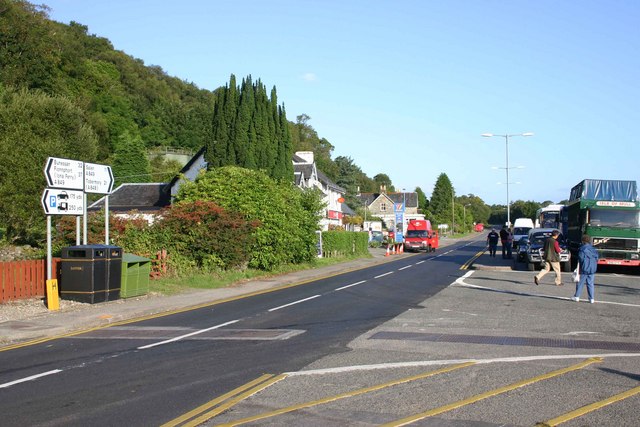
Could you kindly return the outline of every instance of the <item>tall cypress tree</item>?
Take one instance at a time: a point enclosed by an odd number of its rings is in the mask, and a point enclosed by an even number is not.
[[[250,75],[242,81],[241,86],[237,86],[235,76],[231,75],[229,84],[218,91],[212,121],[212,141],[208,144],[206,158],[211,168],[226,165],[237,165],[245,168],[263,170],[273,177],[291,180],[293,176],[293,166],[291,161],[293,146],[284,108],[277,105],[277,92],[274,85],[269,97],[264,84],[259,79],[254,83]]]
[[[227,97],[224,108],[224,120],[226,128],[226,138],[227,142],[226,157],[223,165],[237,165],[236,159],[235,134],[235,125],[238,109],[238,90],[235,76],[232,74],[230,79],[229,88],[227,92]]]
[[[252,87],[251,76],[249,76],[242,81],[241,91],[239,95],[239,100],[238,115],[236,119],[234,133],[234,144],[236,161],[237,165],[247,168],[255,168],[254,159],[249,159],[250,151],[250,140],[249,140],[251,120],[255,106]]]

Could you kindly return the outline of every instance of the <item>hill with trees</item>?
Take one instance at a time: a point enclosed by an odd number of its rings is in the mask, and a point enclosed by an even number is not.
[[[148,160],[148,153],[153,149],[167,147],[196,151],[205,146],[210,167],[235,166],[264,171],[277,180],[292,181],[291,155],[296,151],[313,151],[318,168],[347,191],[346,200],[353,209],[359,209],[357,192],[377,192],[382,184],[391,192],[394,184],[384,171],[371,178],[348,156],[332,157],[334,146],[311,126],[309,116],[301,113],[293,123],[287,119],[284,104],[279,104],[275,86],[268,91],[264,83],[249,76],[238,82],[232,73],[228,83],[212,91],[199,88],[194,84],[166,74],[159,66],[149,65],[114,48],[108,39],[87,33],[88,27],[74,21],[67,25],[50,20],[47,7],[33,4],[23,0],[0,0],[0,228],[4,238],[10,241],[34,244],[43,240],[44,220],[37,197],[45,186],[42,168],[48,156],[69,158],[112,165],[117,182],[163,182],[175,175],[181,165],[158,157]],[[450,181],[450,191],[437,182],[430,202],[419,187],[421,209],[441,220],[449,218],[447,202],[454,190]],[[477,196],[473,196],[470,219],[481,222],[500,221],[504,206],[487,207]],[[533,202],[522,202],[522,216],[531,214]],[[466,206],[454,195],[454,216],[458,216],[458,206]],[[515,201],[513,209],[518,213],[520,205]]]

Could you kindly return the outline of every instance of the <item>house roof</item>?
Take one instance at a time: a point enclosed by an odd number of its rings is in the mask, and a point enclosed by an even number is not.
[[[294,172],[300,173],[307,179],[312,176],[313,170],[313,164],[295,164],[294,162]]]
[[[170,194],[166,191],[167,183],[130,183],[123,184],[116,188],[109,196],[109,210],[114,211],[129,211],[133,210],[146,211],[154,211],[170,205]],[[104,208],[105,197],[102,198],[90,205],[87,210],[98,210]]]
[[[336,184],[321,171],[317,169],[318,178],[321,182],[331,189],[335,191],[343,194],[346,193],[346,190]]]
[[[346,215],[353,216],[355,216],[356,212],[352,209],[345,203],[342,203],[341,206],[341,212]]]
[[[395,192],[393,193],[361,193],[358,197],[364,205],[368,206],[372,204],[376,199],[382,195],[384,195],[389,198],[392,202],[396,203],[400,203],[405,202],[407,207],[418,207],[418,198],[417,193],[413,192]]]

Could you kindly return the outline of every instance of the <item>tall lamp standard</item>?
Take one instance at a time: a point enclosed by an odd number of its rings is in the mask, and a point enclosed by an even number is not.
[[[506,157],[506,165],[505,169],[506,173],[507,204],[507,222],[509,227],[511,226],[510,215],[510,207],[509,184],[509,147],[509,137],[521,136],[526,137],[535,135],[533,132],[524,132],[526,133],[514,134],[503,134],[483,133],[482,136],[485,137],[505,137]]]

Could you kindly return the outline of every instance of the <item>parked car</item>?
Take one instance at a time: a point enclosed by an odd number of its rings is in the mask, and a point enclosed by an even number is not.
[[[515,254],[517,262],[525,262],[527,259],[527,255],[529,240],[528,235],[522,237],[517,241],[517,245],[515,245],[516,241],[514,239],[514,246],[518,249],[514,249]]]
[[[536,269],[540,269],[543,263],[544,251],[544,245],[547,238],[549,238],[554,230],[560,231],[553,228],[533,228],[528,235],[528,240],[525,253],[528,271],[533,271]],[[560,260],[562,271],[569,272],[571,271],[571,255],[568,249],[566,240],[561,232],[557,239],[562,251],[560,255]]]

